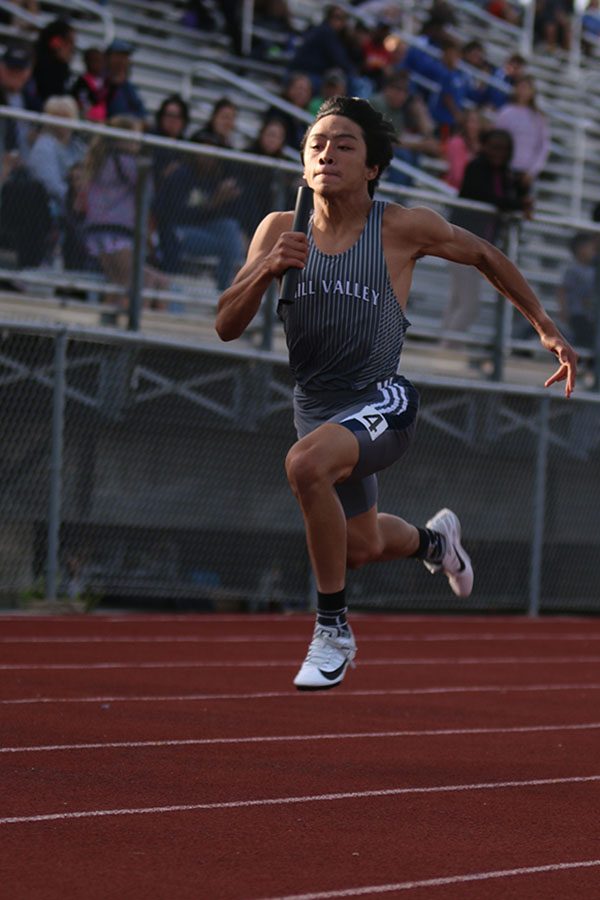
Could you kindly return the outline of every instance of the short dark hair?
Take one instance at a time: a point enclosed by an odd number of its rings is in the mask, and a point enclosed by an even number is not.
[[[377,110],[366,100],[354,97],[342,96],[334,96],[324,101],[318,110],[312,124],[307,128],[301,143],[300,152],[302,161],[304,161],[304,150],[310,131],[320,119],[333,115],[342,116],[356,123],[361,129],[366,146],[366,162],[368,167],[377,166],[378,172],[377,177],[369,182],[368,186],[369,194],[372,197],[382,174],[392,160],[394,153],[394,145],[397,141],[397,136],[392,122]]]
[[[484,149],[491,141],[500,139],[506,144],[508,157],[507,158],[507,164],[512,159],[514,148],[514,141],[511,133],[506,130],[498,128],[493,128],[483,132],[480,137],[481,148]]]
[[[183,123],[184,128],[188,127],[190,116],[188,103],[183,99],[181,95],[175,93],[166,97],[161,103],[156,113],[155,120],[156,127],[160,128],[160,121],[167,107],[171,105],[177,105],[179,109]]]
[[[581,247],[591,242],[596,242],[596,234],[589,232],[578,232],[569,240],[569,247],[573,255],[577,255]]]

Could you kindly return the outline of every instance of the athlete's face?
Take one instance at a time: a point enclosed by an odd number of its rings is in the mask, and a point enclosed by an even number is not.
[[[347,117],[332,115],[323,118],[316,122],[310,132],[304,148],[304,172],[307,183],[317,194],[326,197],[362,191],[367,191],[368,182],[377,176],[378,166],[368,166],[366,160],[367,150],[361,127]]]

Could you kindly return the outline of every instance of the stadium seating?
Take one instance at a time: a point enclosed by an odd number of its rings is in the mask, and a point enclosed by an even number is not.
[[[553,218],[589,219],[592,207],[600,201],[600,83],[594,76],[598,56],[596,51],[584,57],[575,71],[564,54],[558,52],[554,57],[534,52],[529,57],[529,70],[535,77],[543,107],[551,122],[552,148],[548,163],[539,181],[536,204],[537,218],[522,229],[518,263],[551,312],[556,312],[555,292],[567,254],[567,240],[573,230],[554,222]],[[217,31],[204,32],[181,25],[184,3],[159,0],[112,0],[106,9],[112,16],[112,33],[135,44],[133,79],[152,114],[166,94],[184,91],[191,104],[191,130],[205,122],[214,101],[225,94],[239,106],[237,142],[241,148],[257,132],[262,113],[270,106],[269,95],[279,93],[285,69],[283,64],[245,59],[232,55],[226,37]],[[484,42],[490,63],[499,64],[520,42],[520,31],[488,17],[477,4],[461,1],[453,4],[458,19],[454,31],[461,40],[478,39]],[[438,327],[448,290],[444,263],[430,259],[419,264],[414,283],[412,313],[415,335],[423,337]],[[195,296],[203,299],[183,318],[153,311],[145,314],[144,329],[183,331],[192,320],[200,333],[208,335],[216,293],[209,269],[194,286]],[[76,19],[79,49],[104,44],[110,26],[89,12]],[[289,1],[294,24],[299,30],[322,17],[322,7],[311,0]],[[494,320],[495,296],[486,286],[481,324],[482,334],[490,334]],[[66,314],[93,320],[90,303],[62,300]],[[235,85],[224,83],[207,63],[215,64],[240,77]],[[414,23],[425,17],[428,5],[405,4]],[[440,162],[423,160],[425,171],[434,178],[440,175]],[[25,301],[1,295],[0,308],[5,311]],[[11,27],[2,26],[0,35],[5,42],[15,34]],[[404,192],[405,202],[417,202],[416,193]],[[52,307],[52,291],[46,290],[45,305]],[[582,143],[581,123],[589,125]],[[436,207],[446,212],[442,195]],[[256,85],[270,93],[257,96]],[[35,307],[35,291],[26,293]],[[277,333],[276,348],[281,349],[281,336]],[[419,356],[420,344],[415,342],[414,355]],[[254,89],[244,89],[244,78]]]

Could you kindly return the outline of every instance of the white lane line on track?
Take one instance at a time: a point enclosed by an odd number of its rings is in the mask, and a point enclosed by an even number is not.
[[[429,887],[445,886],[455,884],[538,874],[594,867],[600,866],[600,859],[575,861],[484,872],[460,874],[436,878],[386,884],[381,884],[362,887],[288,895],[282,895],[268,900],[335,900],[333,898],[352,897],[397,891],[404,891]]]
[[[242,700],[280,698],[297,698],[301,703],[305,698],[305,694],[296,690],[283,691],[232,693],[205,693],[166,695],[132,695],[77,697],[40,697],[0,699],[0,705],[22,705],[74,703],[95,703],[180,702],[222,700]],[[510,685],[493,685],[415,688],[383,689],[345,690],[334,695],[330,692],[322,692],[319,698],[326,702],[334,696],[336,703],[345,697],[370,696],[392,696],[487,693],[540,692],[587,690],[593,691],[600,690],[600,683],[576,683],[570,684]]]
[[[143,741],[123,741],[5,747],[0,747],[0,754],[88,750],[157,748],[164,747],[177,747],[274,743],[367,739],[488,735],[518,734],[600,730],[600,722],[588,723],[551,724],[547,725],[442,729],[403,730],[373,732],[327,733],[284,735],[251,736],[227,738],[167,739]]]
[[[297,622],[314,621],[314,612],[292,613],[211,613],[151,614],[104,614],[100,611],[93,616],[93,621],[99,623],[119,624],[143,623],[147,624],[168,622],[182,624],[191,623],[232,622]],[[505,615],[475,614],[440,614],[412,615],[401,612],[384,614],[354,611],[351,616],[362,621],[425,623],[429,625],[439,623],[446,624],[459,622],[494,623],[514,627],[516,620],[520,626],[535,628],[539,626],[539,620],[529,619],[523,614],[509,616]],[[36,615],[29,613],[20,615],[14,614],[0,614],[0,622],[22,623],[41,622],[57,622],[56,615]],[[560,630],[565,623],[589,624],[590,619],[586,615],[561,615],[552,618]],[[69,624],[78,625],[84,619],[89,621],[90,615],[69,616]]]
[[[44,636],[0,637],[0,644],[14,645],[73,644],[136,644],[205,643],[209,644],[232,643],[271,643],[275,640],[279,643],[303,642],[307,640],[306,632],[296,634],[275,636],[271,634],[253,635],[191,635],[109,636]],[[422,643],[488,641],[526,642],[531,641],[581,642],[600,641],[600,634],[574,634],[540,633],[532,635],[522,634],[510,634],[474,633],[451,633],[443,635],[401,635],[379,634],[360,636],[360,643]]]
[[[559,778],[520,780],[512,781],[396,788],[299,796],[227,801],[207,803],[183,804],[164,806],[65,812],[0,818],[0,825],[125,815],[134,815],[209,810],[232,809],[252,807],[277,806],[302,803],[410,795],[492,790],[528,787],[541,787],[568,784],[600,782],[600,774],[589,776],[570,776]]]
[[[93,663],[48,663],[34,664],[8,663],[0,665],[0,671],[36,671],[67,670],[71,671],[113,669],[171,669],[194,668],[252,668],[297,667],[299,661],[277,661],[271,660],[251,661],[229,660],[217,661],[207,660],[189,660],[191,661],[137,662],[132,661]],[[360,666],[389,666],[440,665],[541,664],[545,665],[568,664],[600,663],[600,656],[562,656],[520,657],[461,657],[403,658],[360,660]]]

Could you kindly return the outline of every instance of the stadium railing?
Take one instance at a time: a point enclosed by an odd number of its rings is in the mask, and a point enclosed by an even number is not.
[[[6,179],[0,190],[0,277],[4,285],[1,306],[18,314],[28,307],[33,311],[40,297],[89,321],[154,330],[196,328],[200,334],[211,331],[216,301],[227,264],[233,273],[239,260],[227,260],[228,241],[239,240],[241,249],[267,211],[291,207],[300,175],[300,166],[289,161],[148,135],[3,108],[0,116],[48,128],[63,126],[86,140],[104,141],[106,151],[127,147],[133,181],[129,187],[136,218],[130,222],[131,254],[126,271],[116,272],[110,261],[89,253],[90,219],[85,210],[86,188],[72,192],[65,208],[56,210],[48,203],[49,232],[36,239],[34,231],[40,219],[33,208],[17,201],[21,168]],[[481,315],[469,333],[449,333],[442,323],[448,296],[447,265],[429,257],[417,265],[413,285],[413,340],[427,341],[429,346],[452,342],[478,350],[492,379],[503,381],[506,361],[522,353],[537,358],[538,352],[513,321],[512,307],[496,296],[489,285],[483,284]],[[546,308],[556,317],[559,313],[557,291],[569,261],[568,243],[577,231],[600,234],[600,226],[581,218],[537,214],[533,220],[503,219],[503,248],[533,284]],[[426,204],[452,218],[466,209],[496,219],[494,208],[416,187],[398,186],[384,179],[379,194],[407,205]],[[266,349],[282,347],[281,329],[274,322],[274,298],[271,292],[249,335],[249,341]],[[164,152],[170,165],[186,169],[187,175],[161,186],[146,178],[144,191],[134,196],[141,171],[159,163]],[[230,184],[229,195],[216,210],[211,203],[224,182]],[[204,229],[210,237],[230,235],[216,242],[189,231],[189,225]],[[597,370],[599,354],[581,347],[582,358],[593,359]],[[75,239],[80,256],[68,256],[69,239]],[[25,261],[33,245],[41,250],[34,263]],[[19,214],[19,229],[10,217]]]

